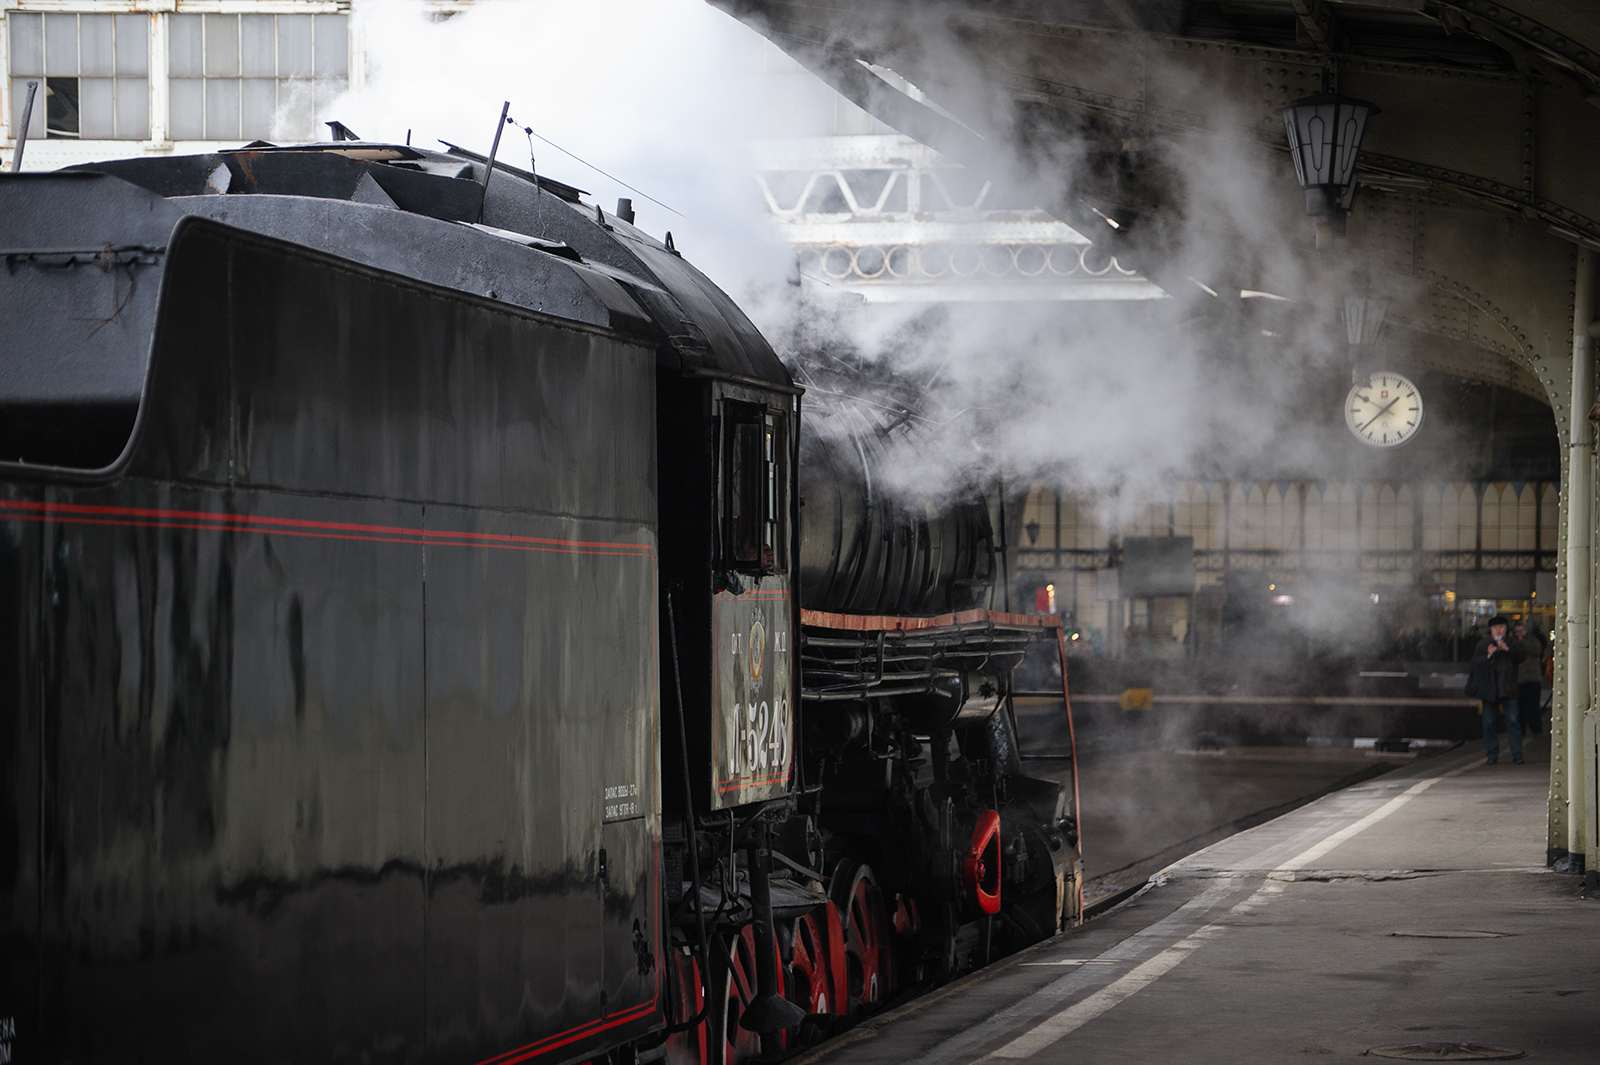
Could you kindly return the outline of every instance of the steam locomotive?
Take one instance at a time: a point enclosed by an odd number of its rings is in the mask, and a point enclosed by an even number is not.
[[[1011,669],[1049,621],[991,611],[994,553],[986,506],[910,509],[872,487],[881,424],[846,401],[819,404],[801,436],[801,388],[737,306],[665,242],[582,200],[580,190],[464,152],[348,140],[0,175],[0,1008],[14,1062],[233,1061],[733,1063],[790,1049],[893,997],[1054,933],[1075,911],[1075,822],[1062,786],[1022,774],[1008,702]]]

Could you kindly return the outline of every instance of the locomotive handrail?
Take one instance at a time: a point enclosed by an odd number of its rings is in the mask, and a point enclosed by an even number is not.
[[[105,252],[137,251],[155,253],[166,253],[167,245],[129,244],[125,245],[107,244],[101,246],[86,248],[46,248],[0,249],[0,255],[7,256],[33,254],[98,254]]]
[[[151,265],[157,261],[156,257],[166,254],[168,246],[139,244],[121,245],[108,244],[93,248],[0,248],[0,260],[4,260],[8,266],[17,261],[39,261],[49,259],[62,259],[58,262],[41,262],[41,265],[62,267],[74,265],[126,265],[130,264]]]
[[[861,700],[864,694],[860,683],[845,688],[803,689],[801,695],[803,701],[818,702],[852,700]],[[866,693],[875,698],[905,695],[924,694],[932,690],[931,684],[909,686],[874,688]]]
[[[814,677],[849,679],[858,681],[863,679],[880,680],[892,680],[902,682],[933,679],[937,671],[930,669],[874,675],[856,672],[825,670],[810,671]]]

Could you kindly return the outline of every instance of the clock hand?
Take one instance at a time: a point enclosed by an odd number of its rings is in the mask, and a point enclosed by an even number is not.
[[[1402,397],[1398,395],[1381,409],[1375,413],[1371,419],[1364,425],[1360,427],[1362,431],[1374,423],[1379,418],[1389,411]]]

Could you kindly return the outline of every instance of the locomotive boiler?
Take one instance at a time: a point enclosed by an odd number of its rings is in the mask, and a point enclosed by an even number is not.
[[[343,140],[0,176],[0,772],[0,1016],[14,1020],[16,1062],[168,1060],[550,1063],[736,1062],[793,1048],[889,998],[1055,932],[1073,911],[1073,814],[1060,787],[1022,774],[1008,707],[1010,669],[1046,625],[989,609],[993,546],[981,503],[935,513],[871,491],[881,425],[840,405],[818,407],[815,434],[802,432],[802,389],[736,305],[676,252],[564,184],[462,152]]]
[[[820,823],[854,875],[874,877],[892,915],[896,963],[887,974],[891,987],[941,979],[1051,935],[1064,919],[1076,916],[1081,878],[1075,818],[1064,787],[1023,774],[1010,702],[1012,672],[1035,641],[1052,617],[1010,615],[989,609],[996,585],[996,550],[988,502],[974,489],[936,506],[885,487],[891,435],[905,432],[903,416],[887,417],[882,404],[860,402],[834,380],[813,399],[801,454],[804,744],[820,784]]]

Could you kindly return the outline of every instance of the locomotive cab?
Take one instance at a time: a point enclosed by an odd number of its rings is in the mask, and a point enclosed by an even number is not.
[[[677,915],[680,949],[671,953],[680,990],[673,1015],[694,1028],[668,1042],[670,1060],[733,1063],[782,1049],[809,1009],[794,1005],[793,953],[779,953],[780,932],[792,950],[795,919],[814,929],[830,902],[813,881],[809,887],[773,857],[775,835],[792,821],[797,780],[798,610],[795,575],[798,545],[796,478],[801,392],[752,325],[730,305],[719,310],[705,344],[664,347],[657,380],[664,593],[661,599],[664,715],[662,781],[664,884],[668,908]]]
[[[717,490],[720,532],[712,575],[712,661],[711,810],[774,799],[788,790],[794,765],[795,607],[791,569],[793,521],[791,510],[793,460],[788,450],[797,395],[770,394],[763,399],[751,388],[723,388],[713,403],[719,411],[711,430],[717,441]]]

